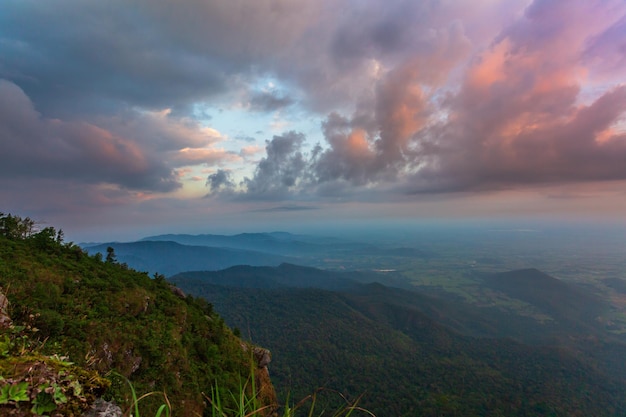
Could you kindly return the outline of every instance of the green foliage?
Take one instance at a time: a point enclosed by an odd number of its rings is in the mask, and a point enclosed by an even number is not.
[[[1,342],[2,358],[0,358],[0,415],[48,415],[51,411],[61,415],[76,416],[82,414],[94,400],[104,392],[109,385],[108,381],[100,377],[97,373],[85,370],[55,355],[45,355],[40,352],[43,345],[31,337],[37,333],[37,329],[13,326],[5,330]]]
[[[68,399],[64,393],[62,388],[55,383],[52,384],[44,383],[37,388],[41,390],[32,401],[33,406],[31,410],[34,414],[41,415],[56,410],[59,405],[67,403]]]
[[[163,277],[152,280],[147,274],[135,271],[110,259],[104,262],[101,256],[89,256],[73,243],[62,243],[62,235],[50,228],[37,232],[32,224],[17,217],[0,214],[0,285],[10,301],[12,320],[26,329],[38,330],[31,336],[42,342],[41,353],[47,355],[61,352],[68,355],[77,366],[104,374],[114,369],[130,381],[138,392],[166,392],[173,410],[185,411],[185,415],[201,414],[205,406],[201,392],[208,391],[216,380],[225,387],[235,389],[241,374],[248,374],[249,359],[242,351],[240,338],[235,337],[206,300],[176,295]],[[20,350],[29,351],[18,334],[10,340],[0,333],[0,357],[10,357]],[[132,404],[133,399],[124,384],[113,383],[105,396],[121,404]],[[142,399],[143,414],[155,415],[163,405],[154,394]],[[43,394],[37,401],[40,410],[50,406],[50,399]],[[62,389],[69,390],[71,381],[66,382]]]
[[[108,263],[112,263],[116,262],[116,257],[115,252],[113,247],[109,246],[107,248],[106,262]]]
[[[142,413],[140,411],[139,403],[144,399],[153,396],[163,396],[164,403],[159,406],[155,414],[155,417],[169,417],[171,414],[171,405],[167,396],[164,392],[160,393],[156,392],[152,392],[141,395],[143,396],[138,397],[135,389],[132,383],[127,379],[121,375],[117,373],[113,372],[111,375],[122,380],[126,382],[130,390],[132,398],[132,403],[129,409],[128,415],[129,414],[135,417],[141,417]],[[145,412],[143,415],[145,416]]]
[[[0,388],[0,404],[13,404],[17,403],[21,401],[29,401],[29,398],[27,394],[28,384],[27,382],[20,382],[18,383],[8,384],[8,383]]]
[[[9,214],[0,213],[0,236],[3,236],[9,239],[25,239],[31,236],[35,229],[35,222],[28,217],[24,218]]]

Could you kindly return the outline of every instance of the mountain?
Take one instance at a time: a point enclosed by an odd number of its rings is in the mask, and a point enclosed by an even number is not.
[[[486,275],[484,281],[486,287],[502,292],[509,297],[529,303],[554,320],[562,327],[569,327],[571,332],[577,330],[591,332],[598,327],[598,320],[608,309],[606,304],[598,296],[550,276],[536,269],[525,269],[513,271]]]
[[[340,270],[378,270],[388,272],[394,272],[416,260],[435,259],[436,255],[430,250],[407,247],[393,247],[388,244],[376,245],[328,237],[294,234],[283,232],[245,233],[230,236],[207,234],[196,235],[180,234],[170,234],[145,237],[139,241],[128,243],[84,243],[80,245],[91,253],[98,251],[104,255],[108,246],[115,248],[119,260],[134,268],[152,273],[158,272],[167,276],[180,272],[195,270],[215,270],[237,265],[268,266],[276,266],[282,262]],[[407,286],[407,280],[403,278],[395,281],[394,285]],[[168,256],[175,251],[177,256]],[[205,247],[204,253],[198,248]],[[167,243],[172,246],[163,247]]]
[[[345,292],[355,296],[371,297],[371,306],[383,302],[408,311],[416,311],[462,334],[481,337],[509,337],[524,342],[536,343],[550,341],[558,336],[568,339],[574,334],[591,335],[604,335],[603,329],[596,318],[607,310],[607,305],[598,298],[581,290],[573,285],[565,283],[537,270],[530,269],[497,274],[480,274],[480,284],[492,291],[503,291],[499,298],[509,298],[511,303],[523,301],[542,315],[519,315],[505,303],[498,305],[473,305],[441,292],[435,294],[423,292],[395,273],[381,273],[362,271],[331,271],[282,263],[279,267],[261,267],[237,266],[219,271],[200,271],[184,272],[171,276],[170,281],[193,292],[207,284],[229,287],[266,289],[275,288],[313,288]],[[366,288],[362,284],[381,283],[375,295],[364,293]]]
[[[103,262],[101,257],[90,256],[77,246],[63,243],[53,228],[47,228],[38,233],[24,232],[13,233],[13,227],[0,213],[0,291],[8,300],[8,306],[0,295],[0,309],[3,316],[8,311],[15,327],[0,327],[0,387],[4,396],[8,384],[27,387],[39,378],[46,383],[58,394],[92,396],[86,384],[106,377],[111,379],[98,385],[102,387],[110,386],[106,395],[127,408],[132,402],[130,389],[123,380],[108,374],[113,370],[131,381],[137,393],[165,392],[176,415],[201,415],[207,407],[202,392],[209,394],[216,383],[224,390],[224,401],[229,402],[228,390],[236,391],[250,374],[251,358],[242,346],[242,340],[234,335],[205,300],[188,297],[175,289],[160,276],[155,279],[115,262]],[[12,394],[0,404],[0,415],[31,415],[29,407],[24,408],[25,397]],[[157,395],[151,395],[141,401],[142,414],[155,415],[159,399]],[[88,405],[86,396],[82,401],[70,415]],[[78,375],[73,381],[65,369],[70,369]],[[41,368],[46,364],[50,365],[44,374]],[[50,368],[59,375],[50,375]]]
[[[338,239],[304,235],[296,235],[284,232],[272,232],[270,233],[244,233],[230,236],[206,234],[197,235],[173,234],[150,236],[142,239],[142,241],[171,241],[186,245],[217,247],[254,251],[280,255],[307,258],[332,251],[339,250],[353,250],[370,246]]]
[[[184,282],[188,285],[197,285],[212,284],[243,288],[278,288],[282,287],[303,288],[315,288],[333,290],[356,288],[358,283],[382,282],[388,285],[403,288],[411,288],[410,284],[392,273],[380,273],[365,271],[328,271],[315,268],[284,263],[276,267],[255,267],[239,265],[219,271],[188,271],[171,276],[169,281],[179,283]]]
[[[529,317],[517,317],[503,310],[478,308],[431,297],[411,290],[387,287],[379,283],[361,284],[357,273],[346,275],[290,265],[273,268],[246,268],[244,275],[238,268],[215,272],[180,274],[170,279],[189,293],[206,298],[221,312],[229,325],[238,327],[246,337],[271,349],[274,355],[271,369],[273,381],[283,395],[300,396],[320,386],[336,390],[351,398],[364,394],[360,404],[378,415],[411,416],[496,415],[519,416],[620,416],[626,413],[625,381],[620,375],[607,372],[607,366],[597,366],[600,356],[589,361],[570,349],[545,346],[530,346],[505,338],[495,338],[501,332],[507,332],[507,322],[522,336],[542,328],[543,324]],[[467,334],[488,334],[493,337],[472,337]],[[546,282],[559,286],[546,277]],[[614,348],[622,345],[604,344]]]
[[[152,274],[157,273],[169,276],[183,271],[196,270],[217,270],[227,268],[234,265],[251,265],[255,266],[274,265],[290,261],[292,258],[246,250],[226,248],[215,248],[203,246],[191,246],[169,241],[138,241],[140,242],[123,243],[111,242],[83,248],[90,254],[100,253],[102,255],[106,255],[108,247],[112,247],[119,262],[127,264],[131,268],[141,271],[146,271]]]

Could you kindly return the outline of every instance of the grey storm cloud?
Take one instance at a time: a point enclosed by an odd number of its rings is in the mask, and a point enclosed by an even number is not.
[[[0,76],[18,84],[44,113],[65,117],[78,113],[114,113],[122,106],[139,106],[150,109],[173,108],[186,108],[194,103],[220,94],[251,76],[251,67],[270,67],[277,50],[289,50],[294,42],[300,38],[308,15],[320,7],[314,1],[296,4],[291,2],[233,0],[219,3],[194,0],[175,2],[160,2],[112,0],[108,2],[69,0],[42,3],[35,0],[9,1],[4,4],[0,17],[0,49],[3,59]]]
[[[344,16],[345,21],[338,25],[332,36],[330,45],[333,59],[341,65],[353,63],[357,60],[367,59],[373,56],[405,56],[407,51],[414,48],[428,36],[427,22],[437,2],[393,0],[386,2],[369,2],[355,3],[350,15]]]
[[[226,2],[191,0],[176,2],[147,2],[68,0],[42,3],[35,0],[9,1],[4,3],[0,21],[0,51],[3,57],[0,76],[19,85],[44,114],[59,117],[98,113],[116,114],[122,106],[138,106],[150,109],[188,109],[197,102],[210,100],[263,74],[272,74],[278,79],[303,91],[302,105],[323,111],[332,110],[338,103],[351,104],[371,85],[371,60],[388,60],[392,67],[406,59],[407,54],[427,52],[437,35],[425,24],[438,9],[437,2],[393,0],[384,3],[373,1],[352,4],[357,14],[347,13],[346,5],[335,1],[303,0],[298,2],[267,0],[230,0]],[[288,95],[261,94],[252,98],[251,109],[256,110],[271,110],[291,104],[292,100]]]
[[[133,7],[126,7],[126,2],[69,1],[40,3],[26,0],[9,2],[3,6],[4,11],[0,17],[0,36],[3,40],[2,45],[3,66],[0,75],[19,84],[44,112],[65,117],[79,113],[113,113],[122,105],[138,105],[148,108],[174,107],[222,90],[226,84],[224,68],[187,48],[176,48],[169,40],[168,34],[160,31],[150,14],[142,13],[140,3]]]

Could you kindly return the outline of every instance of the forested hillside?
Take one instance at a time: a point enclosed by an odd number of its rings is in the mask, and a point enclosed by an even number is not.
[[[45,354],[67,355],[70,361],[86,369],[112,378],[113,384],[105,395],[128,407],[131,394],[129,387],[110,375],[109,371],[114,370],[130,380],[139,394],[155,391],[166,393],[175,415],[184,416],[201,415],[206,406],[202,393],[209,393],[216,382],[222,387],[225,394],[229,389],[236,390],[250,373],[250,357],[242,349],[241,340],[235,336],[207,302],[200,298],[186,297],[180,292],[176,293],[162,276],[150,277],[116,262],[114,252],[105,260],[100,255],[89,256],[73,243],[63,243],[62,232],[49,227],[39,231],[31,220],[0,214],[0,286],[10,302],[9,313],[17,329],[34,329],[27,337],[38,340],[37,346]],[[152,396],[141,401],[146,415],[150,415],[163,399]],[[0,361],[11,361],[5,351],[0,353]]]
[[[361,404],[381,416],[595,416],[618,417],[626,414],[626,392],[623,378],[602,371],[595,361],[564,348],[526,345],[507,338],[479,338],[462,335],[458,331],[488,333],[497,334],[506,318],[488,318],[498,310],[482,311],[448,303],[413,292],[376,284],[361,285],[352,280],[343,284],[339,281],[348,275],[290,266],[275,268],[257,268],[258,283],[252,280],[256,268],[233,268],[224,271],[182,274],[172,278],[173,282],[194,295],[206,297],[222,312],[229,325],[240,327],[242,335],[273,351],[272,376],[274,385],[284,395],[299,396],[319,386],[331,388],[353,397],[364,394]],[[533,327],[530,320],[510,323],[525,332],[541,329],[539,323]],[[333,285],[334,291],[306,287],[306,281],[310,287]]]

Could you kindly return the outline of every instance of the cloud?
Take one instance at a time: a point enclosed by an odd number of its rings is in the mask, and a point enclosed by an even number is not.
[[[626,113],[626,87],[618,86],[606,91],[596,100],[588,105],[579,104],[581,75],[584,71],[581,49],[590,33],[598,29],[592,18],[587,26],[573,25],[591,12],[586,2],[575,3],[534,1],[527,10],[524,16],[503,33],[492,47],[475,58],[467,70],[460,92],[447,98],[447,118],[417,136],[430,149],[425,154],[429,163],[416,171],[409,188],[417,192],[493,189],[545,183],[566,183],[579,181],[626,179],[626,146],[624,132],[615,127]],[[553,20],[557,15],[571,20]]]
[[[171,191],[181,186],[170,168],[149,153],[144,151],[134,142],[94,125],[82,122],[66,122],[56,119],[45,119],[36,112],[32,103],[22,90],[14,84],[0,79],[0,135],[3,145],[3,151],[0,155],[0,176],[13,178],[28,177],[63,178],[94,184],[101,183],[115,184],[130,189],[156,191]]]
[[[626,67],[626,15],[618,19],[615,23],[596,35],[589,38],[586,43],[583,57],[594,75],[603,79],[620,79],[623,75],[623,68]]]
[[[223,165],[230,162],[236,162],[241,160],[241,157],[236,153],[222,149],[206,148],[184,148],[168,154],[168,159],[171,165],[179,167],[184,166],[200,165],[205,164],[210,166]]]
[[[369,1],[344,3],[331,0],[309,0],[289,1],[259,0],[252,2],[244,0],[218,1],[182,0],[176,4],[141,1],[132,7],[122,0],[113,0],[104,4],[92,1],[70,0],[43,6],[35,0],[7,3],[0,18],[3,59],[0,75],[18,84],[46,115],[66,118],[78,114],[115,114],[122,105],[156,111],[169,107],[177,115],[197,104],[223,100],[226,93],[238,89],[249,91],[261,79],[270,75],[292,90],[280,94],[263,92],[252,95],[251,108],[256,111],[269,111],[293,104],[293,91],[298,91],[298,104],[322,112],[336,110],[338,105],[351,105],[369,91],[382,74],[413,56],[430,57],[433,48],[450,25],[460,27],[459,10],[465,13],[494,9],[489,2],[460,0],[452,6],[444,2],[393,0],[384,3]]]
[[[219,131],[202,125],[196,120],[189,117],[173,117],[171,108],[163,110],[132,110],[110,117],[99,117],[95,121],[98,125],[124,137],[132,137],[134,141],[145,145],[158,152],[169,151],[174,151],[186,148],[200,148],[209,146],[225,140]]]
[[[321,124],[325,142],[306,157],[303,152],[305,137],[291,132],[267,143],[267,156],[258,163],[254,177],[245,181],[248,195],[271,199],[302,198],[304,191],[319,196],[356,196],[363,193],[387,193],[391,191],[413,194],[503,189],[537,185],[626,179],[626,134],[624,130],[626,111],[626,86],[618,84],[609,85],[589,103],[582,102],[582,90],[588,63],[595,52],[610,59],[604,64],[609,71],[615,64],[615,56],[601,54],[601,44],[613,51],[621,45],[617,40],[623,28],[623,18],[606,20],[611,11],[626,13],[626,7],[610,1],[600,6],[583,1],[572,2],[536,0],[527,7],[524,13],[501,30],[489,47],[474,53],[464,67],[459,67],[460,60],[469,54],[471,43],[458,21],[414,38],[386,24],[386,19],[396,19],[398,15],[377,17],[364,13],[362,24],[336,33],[333,54],[335,60],[358,60],[397,52],[401,55],[393,68],[379,75],[350,118],[334,111]],[[460,84],[454,89],[447,84],[457,76]],[[407,54],[407,42],[416,50]]]
[[[4,148],[0,158],[0,177],[48,178],[142,192],[171,192],[182,185],[173,168],[200,165],[220,168],[206,184],[215,192],[238,190],[238,198],[288,200],[365,198],[374,195],[400,199],[405,194],[487,190],[624,179],[625,60],[626,4],[621,0],[426,1],[405,0],[342,2],[331,0],[257,0],[149,2],[62,0],[53,4],[25,0],[8,2],[0,15],[0,76],[9,81],[0,82],[0,133]],[[235,153],[227,135],[207,126],[206,113],[196,109],[232,108],[242,102],[253,114],[235,132],[251,144]],[[270,117],[266,113],[277,112],[274,127],[296,126],[305,133],[285,132],[265,142],[265,158],[257,156],[258,147],[248,130],[268,131],[269,126],[247,126]],[[297,122],[321,119],[321,131],[304,130]],[[210,123],[230,123],[229,115],[216,113]],[[276,80],[281,89],[259,90],[268,79]]]
[[[71,223],[79,216],[91,216],[97,212],[110,209],[119,206],[126,206],[146,198],[146,194],[137,191],[115,187],[105,184],[87,184],[83,182],[70,182],[64,179],[54,178],[30,178],[0,177],[0,201],[2,201],[3,211],[11,210],[43,220],[50,221],[54,218],[64,218],[64,223]]]
[[[259,92],[256,92],[250,96],[249,106],[250,110],[260,112],[271,112],[276,111],[294,104],[294,100],[290,97],[286,95],[281,95],[274,91],[263,91]]]
[[[81,112],[85,114],[113,114],[121,106],[136,106],[151,110],[188,108],[192,104],[216,97],[234,87],[247,77],[254,77],[253,66],[268,67],[279,50],[289,50],[305,29],[307,19],[314,18],[320,6],[312,1],[295,3],[271,0],[214,2],[187,0],[176,3],[142,1],[131,6],[125,0],[114,0],[105,4],[93,1],[65,0],[59,3],[42,5],[35,0],[7,3],[0,18],[0,38],[3,42],[3,64],[0,75],[19,84],[45,114],[64,117]]]
[[[235,185],[232,176],[231,172],[221,169],[216,172],[211,174],[207,177],[206,184],[209,188],[211,193],[218,191],[221,189],[232,189]]]
[[[302,211],[319,210],[319,207],[313,206],[291,205],[285,205],[283,206],[278,206],[267,208],[253,210],[251,211],[258,212],[266,212],[270,213],[277,212],[297,212]]]
[[[250,159],[255,157],[259,154],[263,152],[265,150],[261,147],[256,145],[249,145],[251,146],[246,146],[242,147],[239,153],[240,156],[246,160],[250,160]]]
[[[299,193],[302,187],[310,181],[310,159],[303,151],[302,147],[305,141],[304,134],[291,131],[279,136],[274,136],[271,141],[266,141],[266,157],[260,160],[256,167],[254,174],[251,178],[246,177],[243,182],[246,189],[245,198],[264,199],[273,199],[286,197],[291,193]]]

